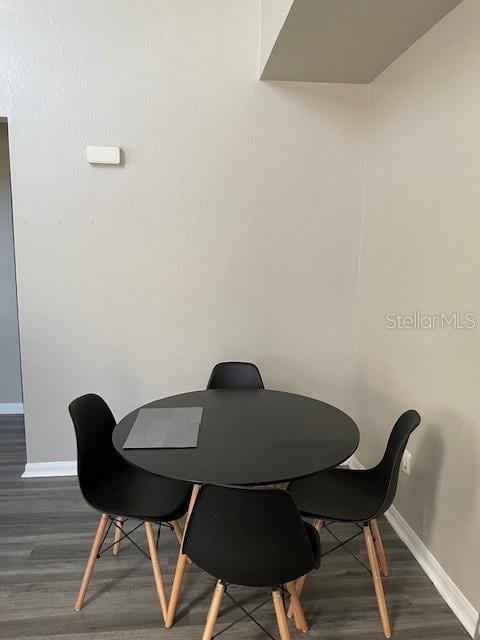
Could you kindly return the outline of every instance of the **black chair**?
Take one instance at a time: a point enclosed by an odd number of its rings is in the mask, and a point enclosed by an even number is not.
[[[375,467],[365,470],[354,470],[339,468],[318,473],[303,479],[293,481],[289,487],[289,492],[303,515],[316,518],[317,527],[320,528],[325,520],[332,521],[352,522],[361,525],[365,539],[369,561],[383,629],[386,638],[392,637],[380,571],[387,577],[388,567],[377,521],[392,504],[396,491],[401,460],[409,438],[412,433],[420,424],[421,418],[416,410],[408,410],[399,417],[391,432],[383,458]],[[297,582],[297,591],[301,594],[304,578]]]
[[[172,523],[177,537],[181,543],[182,533],[177,520],[187,512],[191,491],[189,484],[160,477],[137,468],[127,463],[115,450],[112,443],[112,432],[116,423],[111,411],[103,399],[96,394],[88,394],[74,400],[68,407],[74,425],[77,443],[78,476],[81,492],[89,505],[102,513],[96,532],[75,606],[76,612],[81,609],[97,558],[103,552],[101,548],[112,525],[115,529],[114,543],[105,549],[113,548],[113,553],[117,555],[121,539],[128,538],[142,551],[130,537],[132,532],[124,533],[124,520],[132,519],[141,521],[133,530],[144,524],[151,562],[162,613],[165,620],[167,612],[167,603],[157,550],[158,537],[155,541],[152,524]]]
[[[223,362],[215,365],[212,371],[208,382],[207,389],[264,389],[264,385],[258,367],[252,363],[240,362]]]
[[[280,590],[285,583],[291,598],[296,626],[304,631],[308,629],[295,588],[295,580],[319,565],[320,549],[318,533],[311,525],[304,523],[290,495],[285,491],[277,489],[236,488],[207,485],[200,489],[185,535],[183,550],[193,562],[217,579],[217,583],[203,634],[203,640],[211,639],[223,595],[229,584],[271,588],[278,625],[282,640],[290,638]]]

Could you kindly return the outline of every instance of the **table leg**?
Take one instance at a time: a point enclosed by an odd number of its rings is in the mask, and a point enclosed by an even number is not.
[[[167,611],[167,616],[165,624],[166,628],[171,628],[173,624],[183,579],[184,574],[188,559],[186,555],[182,553],[182,545],[180,548],[177,564]],[[186,533],[190,516],[194,506],[201,485],[195,484],[193,487],[192,492],[183,532],[182,543]]]

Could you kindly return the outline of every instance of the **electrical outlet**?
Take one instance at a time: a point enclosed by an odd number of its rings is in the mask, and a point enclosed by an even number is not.
[[[407,450],[405,450],[402,459],[401,467],[402,469],[406,474],[410,476],[411,474],[412,458],[412,454]]]

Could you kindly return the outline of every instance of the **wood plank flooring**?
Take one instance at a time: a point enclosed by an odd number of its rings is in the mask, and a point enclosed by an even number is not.
[[[215,581],[193,565],[188,566],[175,626],[167,631],[163,626],[149,563],[131,544],[124,543],[117,558],[108,552],[98,560],[84,607],[78,614],[72,610],[98,517],[83,501],[75,478],[21,479],[25,461],[23,423],[19,417],[0,417],[0,639],[8,640],[21,638],[67,640],[188,640],[200,639]],[[307,579],[302,599],[306,616],[312,627],[307,637],[290,625],[292,640],[308,637],[323,640],[353,639],[358,640],[383,640],[370,574],[346,551],[341,549],[325,557],[321,568]],[[380,524],[392,574],[384,582],[394,639],[399,640],[464,640],[469,637],[411,555],[383,519]],[[272,634],[278,637],[269,593],[262,590],[231,587],[232,594],[250,609],[264,600],[269,600],[255,615]],[[169,594],[178,550],[174,533],[161,530],[160,557]],[[266,637],[251,621],[245,620],[220,636],[223,640],[259,639]],[[216,631],[242,614],[225,597]],[[349,546],[366,563],[366,554],[361,536]],[[353,530],[350,525],[335,525],[335,533],[345,540]],[[327,531],[322,531],[323,551],[336,544]],[[145,546],[143,530],[134,535]]]

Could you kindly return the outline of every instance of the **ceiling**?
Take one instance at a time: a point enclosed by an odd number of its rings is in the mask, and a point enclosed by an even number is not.
[[[294,0],[284,22],[271,46],[270,54],[264,56],[265,63],[261,72],[261,80],[281,80],[323,82],[369,83],[404,51],[462,0]],[[262,15],[262,21],[268,21],[269,13],[264,11]]]

